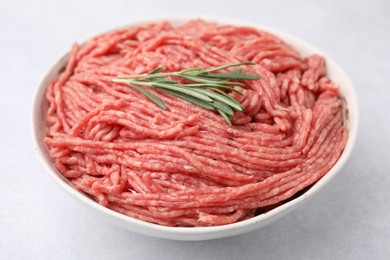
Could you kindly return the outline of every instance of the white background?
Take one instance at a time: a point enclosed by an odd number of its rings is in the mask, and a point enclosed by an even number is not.
[[[23,2],[1,0],[0,5],[0,230],[0,259],[390,259],[390,117],[390,1],[246,1],[242,0],[224,1],[100,1],[27,1]],[[360,104],[361,120],[357,144],[350,160],[340,174],[313,199],[285,218],[254,232],[231,238],[202,242],[180,242],[157,239],[135,234],[96,219],[94,215],[60,189],[44,171],[33,151],[31,137],[31,104],[33,93],[44,73],[57,58],[69,49],[74,41],[81,41],[97,33],[141,19],[179,14],[214,15],[240,19],[285,31],[313,44],[334,58],[349,74],[357,89]]]

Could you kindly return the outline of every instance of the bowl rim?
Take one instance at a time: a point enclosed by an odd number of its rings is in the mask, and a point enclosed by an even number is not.
[[[195,235],[199,236],[216,234],[226,232],[230,230],[247,229],[253,225],[260,227],[265,225],[291,210],[296,206],[300,205],[315,194],[338,173],[345,164],[350,156],[356,141],[357,135],[359,116],[358,102],[355,90],[351,81],[342,68],[329,56],[312,45],[296,37],[272,28],[245,21],[223,17],[198,15],[194,16],[164,16],[151,19],[144,19],[131,22],[124,26],[110,29],[106,32],[120,28],[137,26],[165,21],[171,22],[174,24],[179,24],[192,19],[201,19],[210,22],[215,22],[221,24],[240,26],[247,26],[266,31],[279,37],[287,43],[295,47],[296,43],[313,53],[317,53],[325,57],[327,67],[332,67],[339,72],[347,83],[345,87],[348,89],[348,108],[353,114],[354,118],[352,122],[349,126],[349,136],[344,150],[335,164],[327,173],[303,194],[267,212],[243,221],[225,225],[206,227],[172,227],[164,226],[136,219],[114,211],[99,204],[71,186],[65,181],[61,174],[54,169],[50,161],[45,157],[46,149],[39,139],[39,123],[36,116],[40,114],[41,102],[47,87],[46,82],[57,65],[64,61],[69,52],[65,54],[55,62],[45,73],[36,89],[33,97],[32,122],[32,135],[34,147],[38,157],[47,173],[51,176],[53,180],[72,196],[85,204],[109,217],[113,218],[127,224],[132,224],[136,232],[162,238],[176,239],[173,235],[184,235],[188,236]],[[197,238],[193,238],[184,239],[181,236],[180,240],[197,240]],[[105,32],[102,32],[94,35],[99,35]]]

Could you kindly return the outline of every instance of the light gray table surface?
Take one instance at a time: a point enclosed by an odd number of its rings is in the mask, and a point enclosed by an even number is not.
[[[242,0],[228,1],[145,1],[10,1],[0,0],[0,190],[0,259],[280,259],[390,259],[390,104],[390,1],[248,1]],[[287,32],[313,44],[334,58],[348,73],[356,87],[360,104],[360,127],[357,143],[350,160],[340,174],[309,202],[282,219],[254,232],[230,238],[201,242],[182,242],[157,239],[132,233],[100,220],[59,188],[44,171],[33,150],[30,121],[33,94],[43,74],[58,57],[68,50],[74,41],[81,41],[97,33],[142,19],[175,15],[181,14],[220,16],[239,19]]]

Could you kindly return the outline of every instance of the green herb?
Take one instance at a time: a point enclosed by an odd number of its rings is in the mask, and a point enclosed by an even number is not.
[[[152,87],[166,92],[206,109],[215,110],[231,125],[230,116],[234,115],[234,110],[243,111],[242,105],[236,100],[224,91],[232,91],[242,95],[240,91],[236,90],[231,86],[244,86],[243,82],[231,81],[229,80],[257,80],[260,78],[255,75],[242,73],[242,69],[237,69],[229,72],[213,73],[223,69],[245,65],[254,65],[248,61],[243,63],[229,64],[209,69],[197,68],[191,68],[176,72],[163,72],[164,68],[159,67],[145,74],[119,76],[110,80],[112,82],[121,83],[125,83],[139,91],[163,109],[166,110],[165,104],[156,96],[143,87]],[[181,78],[191,82],[183,84],[173,79],[176,78]]]

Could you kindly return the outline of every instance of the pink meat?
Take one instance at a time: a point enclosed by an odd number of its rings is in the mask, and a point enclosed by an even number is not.
[[[339,87],[327,77],[324,58],[318,55],[302,58],[297,51],[274,35],[252,28],[221,25],[194,20],[176,28],[167,22],[117,30],[95,37],[81,47],[74,45],[66,69],[48,86],[46,97],[49,104],[46,117],[47,127],[45,142],[59,172],[69,179],[74,187],[87,194],[101,204],[120,213],[142,220],[168,226],[212,226],[232,223],[253,217],[258,208],[268,209],[278,205],[301,190],[317,181],[329,171],[338,159],[346,144],[348,131],[343,127]],[[230,94],[244,106],[244,111],[235,113],[231,118],[233,126],[229,127],[219,115],[158,90],[150,90],[166,104],[168,109],[164,111],[131,87],[108,81],[119,74],[144,73],[161,66],[170,72],[192,67],[211,67],[242,61],[251,61],[256,65],[243,68],[249,73],[259,75],[260,81],[247,81],[245,87],[235,87],[245,95]]]

